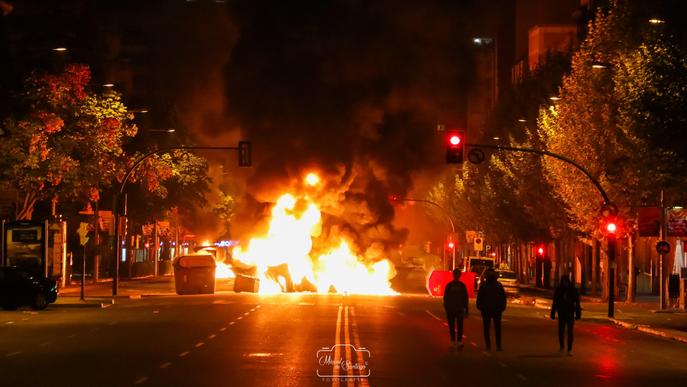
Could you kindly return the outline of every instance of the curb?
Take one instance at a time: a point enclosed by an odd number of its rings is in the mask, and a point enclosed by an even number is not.
[[[630,330],[635,330],[656,336],[674,340],[682,343],[687,344],[687,338],[680,336],[671,334],[665,331],[660,330],[652,328],[646,325],[641,325],[629,323],[612,318],[607,319],[615,324],[623,327]]]

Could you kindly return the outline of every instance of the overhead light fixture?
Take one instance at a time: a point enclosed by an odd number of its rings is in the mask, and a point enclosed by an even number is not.
[[[500,137],[496,136],[495,137],[494,135],[493,140],[500,140]]]
[[[561,97],[556,96],[552,96],[549,98],[551,101],[555,101],[553,102],[561,100]]]
[[[105,83],[107,84],[103,84],[102,86],[108,88],[114,87],[114,84],[110,83]]]
[[[649,23],[657,25],[658,24],[664,24],[665,22],[664,20],[657,18],[652,18],[648,20],[649,22]]]
[[[67,51],[67,48],[66,47],[56,47],[51,50],[53,51],[59,52],[63,52]]]
[[[523,123],[527,122],[527,120],[523,118],[519,118],[517,121],[521,123]]]

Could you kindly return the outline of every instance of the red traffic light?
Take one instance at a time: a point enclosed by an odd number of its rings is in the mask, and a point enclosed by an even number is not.
[[[613,222],[608,222],[605,227],[607,232],[613,234],[617,231],[617,225]]]
[[[449,242],[447,245],[449,249],[452,249],[450,250],[454,249],[455,245],[454,242]]]
[[[536,250],[538,256],[543,256],[545,252],[545,249],[543,245],[539,245]]]
[[[446,133],[445,142],[446,140],[446,162],[449,164],[463,164],[464,142],[464,131],[458,130],[451,130]]]

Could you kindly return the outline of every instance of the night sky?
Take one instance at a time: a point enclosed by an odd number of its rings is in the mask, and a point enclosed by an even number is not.
[[[231,144],[242,138],[253,142],[255,166],[248,181],[248,192],[236,221],[236,230],[241,230],[241,223],[252,224],[261,203],[270,202],[280,193],[297,183],[305,171],[315,168],[324,174],[335,203],[347,209],[336,215],[336,222],[350,223],[354,233],[384,235],[381,239],[400,240],[403,233],[392,228],[393,209],[387,199],[390,194],[405,195],[419,176],[437,174],[444,161],[435,127],[439,123],[464,127],[466,98],[472,77],[471,37],[493,33],[499,2],[459,1],[154,1],[66,1],[55,4],[17,0],[12,14],[2,22],[15,66],[8,73],[18,75],[33,64],[50,65],[53,59],[44,57],[43,50],[59,44],[71,48],[66,59],[91,64],[95,82],[110,82],[115,75],[105,70],[121,66],[133,70],[134,78],[118,87],[131,108],[151,107],[151,125],[158,127],[185,126],[199,145]]]

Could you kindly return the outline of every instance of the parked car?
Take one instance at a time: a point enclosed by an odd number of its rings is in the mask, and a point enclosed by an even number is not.
[[[57,298],[57,283],[53,280],[25,269],[14,267],[0,267],[0,305],[3,309],[10,310],[14,310],[23,305],[30,305],[33,309],[42,310],[46,308],[49,303],[54,303]]]
[[[495,271],[498,275],[498,281],[503,285],[504,289],[507,293],[515,294],[519,294],[519,282],[517,276],[515,272],[511,270],[506,270],[501,269]]]

